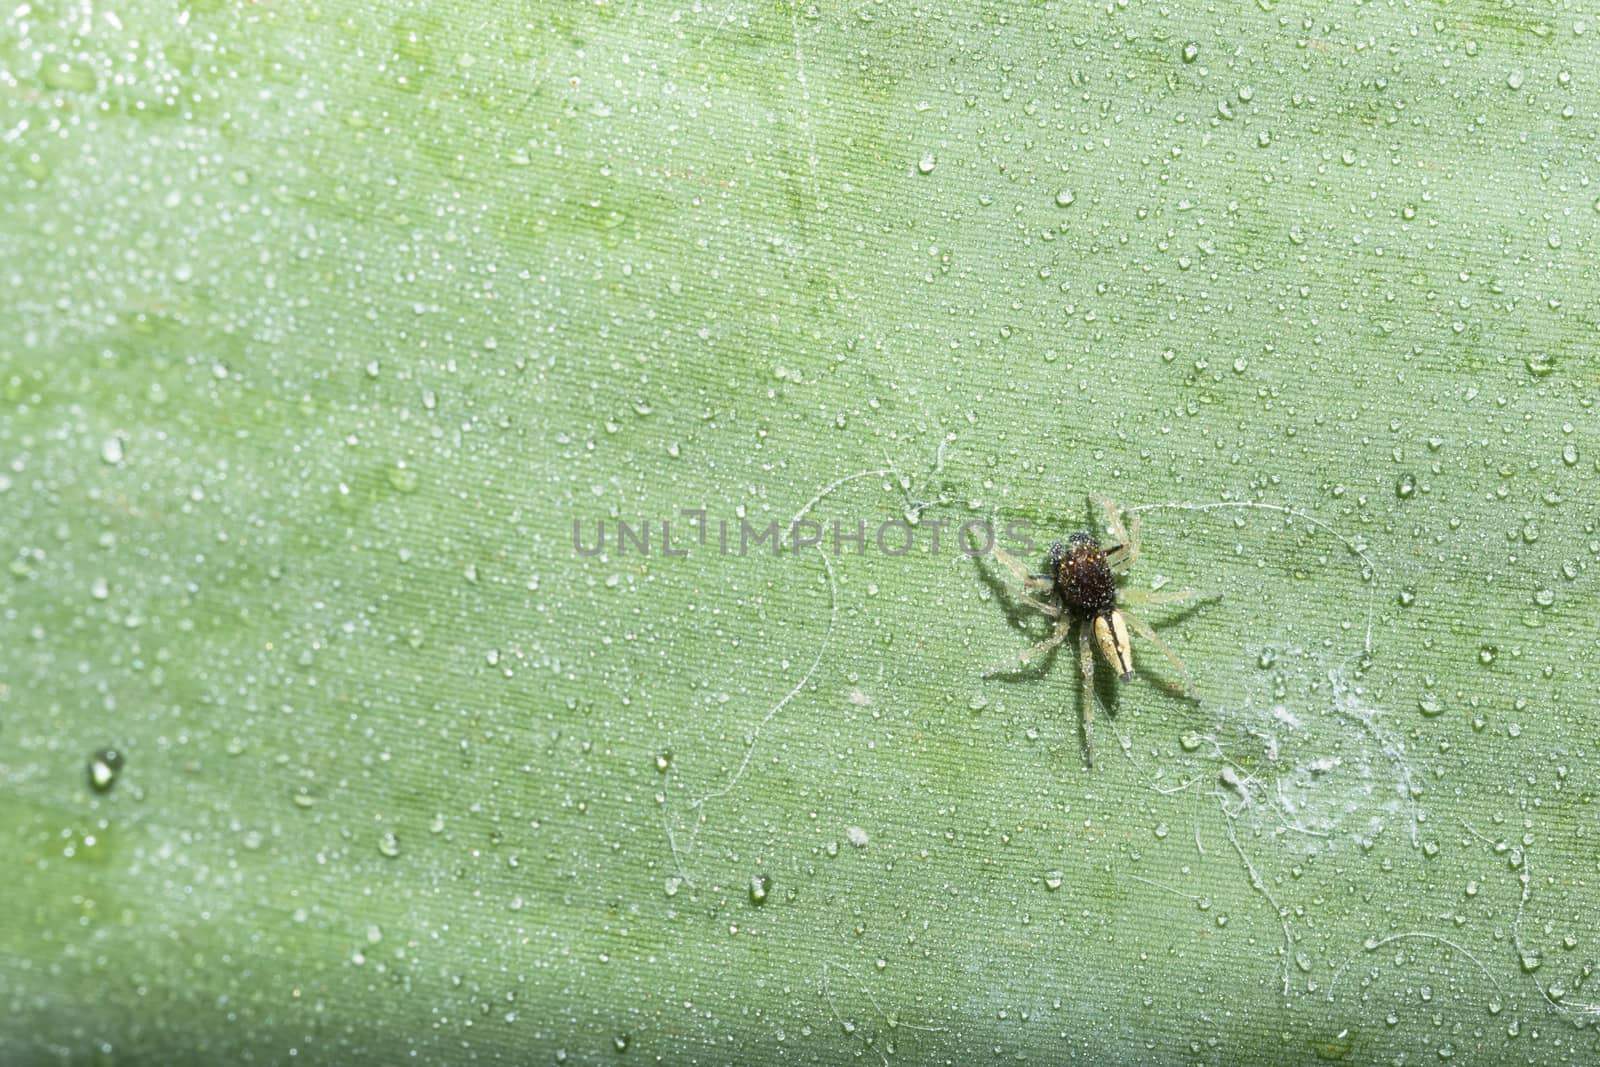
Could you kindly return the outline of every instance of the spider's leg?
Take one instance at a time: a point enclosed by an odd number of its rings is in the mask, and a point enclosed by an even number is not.
[[[1054,588],[1054,582],[1047,576],[1030,574],[1022,564],[998,545],[994,545],[992,551],[996,559],[1009,570],[1022,586],[1024,591],[1024,599],[1032,606],[1048,616],[1054,618],[1060,616],[1060,609],[1054,605],[1027,594],[1047,592]]]
[[[1154,645],[1177,671],[1182,678],[1184,695],[1191,699],[1197,699],[1196,692],[1192,679],[1183,664],[1147,623],[1124,608],[1122,612],[1123,617],[1130,627],[1144,639]]]
[[[1091,495],[1089,501],[1103,511],[1107,526],[1118,543],[1107,551],[1108,560],[1114,571],[1121,572],[1130,567],[1138,558],[1140,553],[1139,532],[1139,517],[1137,513],[1130,513],[1125,524],[1122,511],[1116,503],[1106,497]]]
[[[1092,737],[1094,700],[1094,650],[1090,624],[1084,623],[1078,627],[1079,663],[1081,678],[1080,719],[1084,741],[1086,765],[1093,769],[1093,750]]]
[[[1123,589],[1118,591],[1121,602],[1142,605],[1151,605],[1179,603],[1197,599],[1216,599],[1220,594],[1209,594],[1192,589],[1168,592],[1158,592],[1135,589]]]
[[[982,677],[988,677],[1006,670],[1012,670],[1025,665],[1035,657],[1051,650],[1063,642],[1070,632],[1071,622],[1070,617],[1060,617],[1057,622],[1054,630],[1050,636],[1017,656],[1013,656],[982,673]]]

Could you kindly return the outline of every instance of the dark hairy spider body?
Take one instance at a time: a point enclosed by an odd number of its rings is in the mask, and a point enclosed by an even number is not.
[[[1106,553],[1095,536],[1086,531],[1071,534],[1065,543],[1057,542],[1051,547],[1048,558],[1050,574],[1063,603],[1079,620],[1088,620],[1115,610],[1117,603],[1117,584]]]
[[[1118,609],[1117,581],[1108,553],[1092,533],[1078,532],[1071,535],[1065,543],[1056,542],[1047,557],[1055,592],[1070,615],[1080,624],[1088,624],[1105,660],[1115,668],[1120,681],[1131,681],[1133,670],[1130,644],[1125,623]],[[1109,551],[1125,554],[1128,546],[1119,544]]]
[[[1125,524],[1122,509],[1105,497],[1090,496],[1091,505],[1101,511],[1117,543],[1105,548],[1094,533],[1079,531],[1052,545],[1047,558],[1048,574],[1033,574],[996,545],[994,557],[1016,576],[1023,588],[1021,599],[1056,622],[1051,636],[986,674],[1025,664],[1036,656],[1051,651],[1075,633],[1082,681],[1080,712],[1087,764],[1093,765],[1092,729],[1095,649],[1124,683],[1132,681],[1134,671],[1129,627],[1161,652],[1182,678],[1184,694],[1192,696],[1194,687],[1183,665],[1147,624],[1124,610],[1124,602],[1151,604],[1187,602],[1202,595],[1192,590],[1156,593],[1118,589],[1118,577],[1139,557],[1138,514],[1130,513]]]

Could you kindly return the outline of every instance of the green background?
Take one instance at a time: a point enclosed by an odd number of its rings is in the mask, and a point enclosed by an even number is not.
[[[0,650],[0,1057],[7,1062],[1237,1062],[1583,1062],[1599,1056],[1596,636],[1600,23],[1574,5],[1412,4],[791,5],[138,3],[115,8],[35,3],[0,18]],[[1147,645],[1134,683],[1100,688],[1097,767],[1084,767],[1073,656],[987,680],[981,673],[1046,633],[993,567],[951,549],[953,524],[1000,514],[1049,537],[1089,525],[1089,492],[1148,507],[1133,584],[1218,594],[1192,610],[1149,612],[1196,679],[1198,703],[1177,698]],[[720,553],[716,531],[796,517],[868,530],[867,550]],[[871,533],[888,520],[916,521],[912,552],[880,552]],[[109,791],[92,790],[85,764],[107,746],[125,761]],[[616,521],[651,527],[651,552],[616,550]],[[705,509],[705,544],[680,510]]]

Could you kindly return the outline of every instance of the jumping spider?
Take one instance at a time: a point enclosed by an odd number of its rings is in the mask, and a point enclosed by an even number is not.
[[[1102,510],[1116,544],[1104,548],[1094,534],[1082,530],[1051,546],[1047,559],[1048,573],[1033,574],[996,544],[994,555],[1023,584],[1022,600],[1057,622],[1051,635],[1031,648],[984,673],[985,677],[1015,668],[1061,645],[1076,629],[1081,677],[1081,718],[1087,766],[1093,767],[1092,726],[1093,722],[1095,647],[1124,684],[1134,677],[1129,629],[1155,646],[1181,675],[1184,694],[1193,699],[1194,687],[1186,668],[1149,625],[1127,610],[1126,605],[1178,603],[1203,597],[1198,591],[1150,592],[1118,589],[1117,578],[1139,557],[1138,514],[1130,514],[1125,526],[1120,508],[1106,497],[1090,496],[1090,503]]]

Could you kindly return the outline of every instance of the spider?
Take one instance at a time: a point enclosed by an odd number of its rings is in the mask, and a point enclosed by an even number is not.
[[[1116,544],[1104,548],[1095,534],[1081,530],[1052,545],[1047,556],[1048,573],[1033,574],[996,544],[993,549],[996,558],[1023,584],[1022,600],[1057,622],[1050,637],[984,673],[984,678],[1020,666],[1060,645],[1076,630],[1081,677],[1081,718],[1087,766],[1093,767],[1092,728],[1093,724],[1095,648],[1124,684],[1134,677],[1129,629],[1155,646],[1181,675],[1184,695],[1193,700],[1195,689],[1185,666],[1149,625],[1127,610],[1125,604],[1180,603],[1204,596],[1195,590],[1156,592],[1117,589],[1117,577],[1139,558],[1138,514],[1130,514],[1125,526],[1120,508],[1108,498],[1090,495],[1089,504],[1102,510]]]

